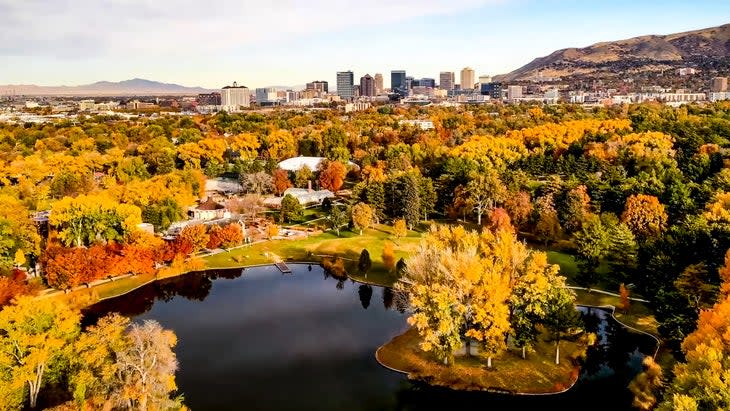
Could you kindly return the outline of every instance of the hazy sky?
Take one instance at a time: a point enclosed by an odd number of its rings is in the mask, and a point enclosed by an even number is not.
[[[214,0],[0,0],[0,84],[78,85],[103,80],[118,81],[137,77],[192,86],[218,88],[235,80],[247,86],[295,85],[318,79],[334,82],[336,71],[353,70],[356,79],[365,74],[383,73],[388,88],[391,69],[405,69],[410,76],[438,78],[439,71],[456,71],[471,65],[478,75],[505,73],[560,48],[586,46],[596,42],[650,34],[666,34],[730,23],[730,0],[485,0]]]

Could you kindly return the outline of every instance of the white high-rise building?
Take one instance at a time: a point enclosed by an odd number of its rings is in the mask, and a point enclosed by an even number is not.
[[[237,82],[234,82],[232,86],[226,86],[221,89],[221,109],[230,112],[237,112],[244,108],[248,108],[250,105],[250,92],[248,88],[244,86],[238,86]]]
[[[461,70],[460,77],[460,85],[461,89],[473,89],[475,84],[475,72],[471,67],[466,67]]]

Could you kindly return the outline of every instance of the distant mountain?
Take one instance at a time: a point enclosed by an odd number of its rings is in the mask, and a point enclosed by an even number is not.
[[[678,67],[693,67],[701,69],[715,69],[718,65],[725,67],[730,66],[730,23],[721,26],[668,35],[647,35],[624,40],[598,43],[584,48],[568,48],[556,51],[547,56],[538,58],[523,67],[504,75],[495,76],[495,81],[526,81],[549,78],[617,76],[648,71],[655,72]]]
[[[73,86],[48,86],[26,85],[0,85],[0,94],[34,95],[63,96],[121,96],[144,95],[191,95],[215,91],[198,87],[187,87],[176,84],[164,83],[136,78],[134,79],[117,82],[102,81],[87,85]]]

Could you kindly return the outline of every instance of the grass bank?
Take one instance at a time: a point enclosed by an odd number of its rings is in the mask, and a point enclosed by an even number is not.
[[[415,252],[420,242],[421,233],[412,231],[404,238],[396,239],[392,233],[392,228],[383,224],[363,231],[362,235],[342,229],[339,236],[331,231],[301,239],[294,240],[280,239],[255,244],[204,258],[207,268],[227,268],[272,263],[278,258],[283,260],[320,262],[322,256],[336,256],[345,259],[345,266],[350,277],[356,280],[391,287],[397,278],[385,266],[382,259],[383,248],[387,242],[393,242],[396,259],[405,258]],[[363,248],[368,250],[372,264],[371,269],[365,274],[358,273],[357,262]]]

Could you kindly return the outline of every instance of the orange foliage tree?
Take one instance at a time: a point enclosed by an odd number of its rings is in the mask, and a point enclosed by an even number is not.
[[[347,171],[346,167],[338,161],[323,161],[320,165],[320,170],[319,183],[321,188],[336,192],[342,187]]]
[[[277,195],[281,195],[285,190],[293,186],[289,179],[287,171],[280,168],[274,171],[273,176],[273,183],[275,191]]]

